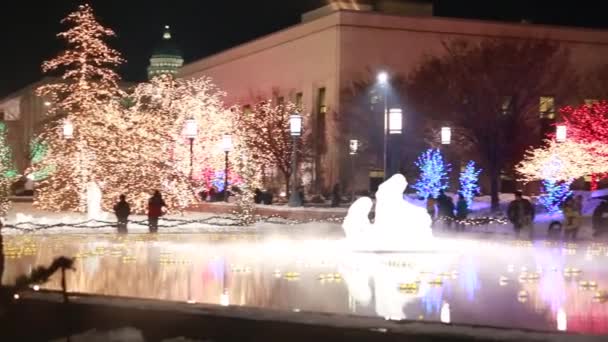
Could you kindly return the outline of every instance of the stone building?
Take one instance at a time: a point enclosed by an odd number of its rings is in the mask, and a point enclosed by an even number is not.
[[[348,113],[344,113],[345,99],[342,90],[354,81],[366,79],[380,70],[397,73],[406,74],[418,65],[426,54],[443,54],[442,42],[452,39],[480,40],[486,37],[503,38],[537,38],[555,40],[570,48],[572,62],[580,72],[586,72],[603,64],[608,58],[608,31],[576,28],[449,18],[432,16],[432,5],[425,2],[400,2],[378,0],[362,5],[360,1],[332,1],[329,5],[302,15],[300,24],[294,26],[185,65],[179,72],[179,77],[211,76],[218,86],[228,93],[228,102],[248,105],[255,95],[264,94],[287,98],[302,104],[309,118],[305,125],[316,141],[313,162],[313,183],[318,190],[327,190],[336,182],[352,177],[357,178],[357,188],[364,189],[370,184],[369,177],[382,175],[382,164],[380,156],[373,156],[353,167],[344,162],[348,156],[347,137],[343,136],[339,121],[348,120]],[[539,114],[554,116],[556,100],[550,96],[539,99]],[[355,175],[350,175],[347,169],[354,169]]]

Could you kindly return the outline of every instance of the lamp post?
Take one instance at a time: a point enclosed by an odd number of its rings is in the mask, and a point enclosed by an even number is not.
[[[224,182],[224,198],[225,202],[228,202],[229,195],[228,190],[228,183],[229,161],[229,153],[232,149],[233,147],[232,140],[232,136],[228,134],[224,134],[222,138],[222,148],[225,153],[225,159]]]
[[[355,181],[354,177],[355,169],[355,158],[358,152],[359,146],[359,140],[355,139],[351,139],[349,142],[349,153],[351,157],[351,169],[353,173],[353,176],[351,188],[351,197],[353,202],[354,202],[355,196]]]
[[[556,142],[561,143],[565,142],[567,138],[567,127],[564,125],[557,125],[556,128]]]
[[[72,139],[73,137],[74,128],[73,125],[70,120],[66,120],[63,122],[62,133],[64,138],[68,140]]]
[[[193,149],[194,139],[196,138],[198,129],[196,120],[192,118],[185,121],[185,135],[188,140],[189,140],[190,150],[190,179],[192,179],[193,175]]]
[[[77,163],[79,170],[79,175],[81,179],[81,186],[84,186],[86,179],[86,175],[83,169],[84,165],[84,159],[82,146],[82,142],[78,139],[76,142],[77,153],[76,154]],[[72,140],[74,137],[74,125],[69,119],[65,119],[63,123],[62,129],[62,133],[63,137],[67,140]],[[86,196],[84,193],[84,189],[80,189],[79,200],[79,207],[82,209],[86,208]]]
[[[387,167],[388,161],[387,157],[388,143],[388,90],[388,83],[389,77],[387,72],[381,71],[377,76],[377,80],[378,84],[382,87],[383,91],[384,110],[383,114],[384,118],[383,139],[384,139],[383,146],[383,170],[384,180],[388,179],[387,172]]]
[[[298,138],[302,132],[302,116],[297,113],[293,113],[295,114],[290,115],[289,121],[290,127],[290,134],[292,137],[292,151],[291,174],[292,178],[291,185],[291,192],[288,205],[291,207],[298,207],[302,205],[302,201],[297,192],[297,146]]]

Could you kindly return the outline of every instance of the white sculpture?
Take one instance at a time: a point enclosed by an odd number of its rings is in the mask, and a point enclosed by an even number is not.
[[[396,174],[380,185],[376,194],[375,217],[374,225],[370,223],[368,216],[371,206],[371,199],[365,197],[359,199],[352,204],[342,225],[347,239],[352,248],[356,250],[375,251],[412,251],[428,250],[432,248],[432,240],[431,219],[425,209],[413,205],[403,200],[403,193],[408,183],[403,175]]]

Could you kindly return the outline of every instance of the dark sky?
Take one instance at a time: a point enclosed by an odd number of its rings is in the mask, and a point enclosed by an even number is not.
[[[149,55],[159,41],[165,24],[171,25],[174,38],[181,49],[187,62],[222,50],[291,25],[298,23],[300,14],[324,4],[327,0],[174,0],[91,0],[92,4],[101,22],[115,30],[119,36],[109,43],[122,52],[128,62],[120,71],[125,80],[136,81],[145,79]],[[69,0],[20,0],[3,3],[0,18],[0,28],[4,39],[0,56],[0,97],[40,79],[40,62],[55,55],[62,46],[55,34],[63,29],[59,22],[65,15],[76,8],[83,1]],[[500,20],[519,20],[526,18],[538,23],[594,27],[608,27],[608,21],[603,11],[595,7],[600,1],[577,1],[559,5],[556,1],[492,0],[480,1],[458,0],[435,0],[435,15]]]

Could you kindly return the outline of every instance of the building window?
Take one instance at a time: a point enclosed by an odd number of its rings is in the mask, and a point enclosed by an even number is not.
[[[542,96],[540,97],[539,106],[540,118],[545,119],[554,119],[555,117],[555,101],[554,97],[550,96]]]
[[[323,87],[318,89],[317,103],[317,109],[319,114],[326,114],[327,110],[326,99],[326,88]]]
[[[512,96],[505,96],[504,98],[503,96],[503,101],[501,107],[501,111],[503,115],[509,115],[512,111]]]
[[[599,100],[597,99],[585,99],[584,102],[585,105],[590,105],[594,104],[599,103]]]
[[[301,112],[303,109],[303,94],[302,92],[298,92],[295,96],[295,104],[298,111]]]
[[[251,114],[252,111],[251,106],[252,105],[247,105],[243,106],[243,113],[246,114]]]

